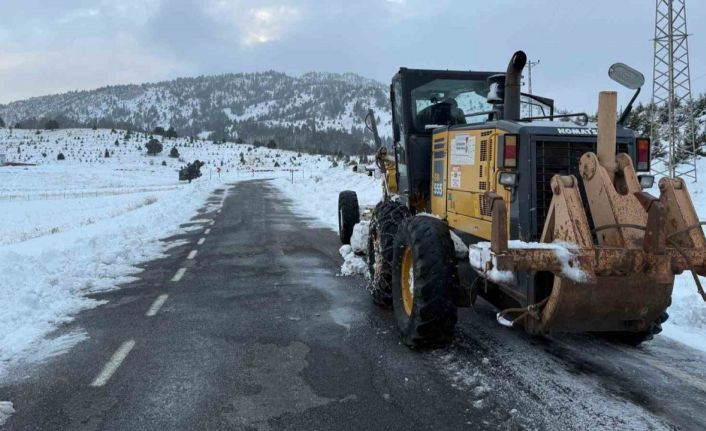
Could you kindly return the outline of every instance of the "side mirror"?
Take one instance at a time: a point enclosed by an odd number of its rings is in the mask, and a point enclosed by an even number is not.
[[[374,112],[371,110],[369,110],[364,119],[366,128],[370,131],[374,133],[373,125],[374,119]]]
[[[644,84],[645,80],[644,75],[640,72],[623,63],[614,63],[609,69],[608,74],[611,79],[629,89],[636,90],[640,89]]]

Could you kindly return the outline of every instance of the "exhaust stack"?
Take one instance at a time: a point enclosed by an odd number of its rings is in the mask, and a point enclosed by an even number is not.
[[[527,61],[527,55],[521,50],[514,53],[508,65],[505,80],[505,96],[503,112],[503,118],[512,121],[520,120],[521,76]]]

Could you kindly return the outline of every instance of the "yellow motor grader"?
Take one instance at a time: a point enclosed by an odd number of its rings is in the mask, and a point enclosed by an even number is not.
[[[706,274],[706,239],[683,179],[661,178],[658,198],[642,190],[653,186],[654,177],[650,175],[650,141],[622,126],[644,81],[642,74],[619,62],[610,67],[609,77],[637,92],[618,120],[616,92],[600,92],[597,123],[589,123],[586,114],[556,115],[552,99],[521,93],[521,76],[527,57],[521,50],[513,55],[505,73],[400,69],[391,82],[393,146],[379,148],[376,157],[383,183],[383,200],[376,205],[370,222],[368,248],[370,291],[376,304],[392,306],[403,342],[411,346],[435,346],[451,341],[457,319],[457,307],[471,306],[479,295],[498,309],[497,321],[507,326],[521,325],[531,334],[546,334],[553,331],[606,333],[617,340],[636,345],[660,331],[670,304],[675,275],[690,269],[702,296],[706,299],[696,274]],[[340,239],[346,244],[359,218],[356,194],[347,190],[339,195]],[[379,141],[373,114],[365,121]]]

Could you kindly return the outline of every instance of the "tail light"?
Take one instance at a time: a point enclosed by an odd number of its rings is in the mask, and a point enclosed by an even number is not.
[[[647,138],[636,138],[636,171],[645,172],[650,170],[650,140]]]
[[[499,137],[498,146],[498,156],[497,167],[504,168],[517,168],[517,164],[518,146],[519,136],[515,134],[506,134]]]

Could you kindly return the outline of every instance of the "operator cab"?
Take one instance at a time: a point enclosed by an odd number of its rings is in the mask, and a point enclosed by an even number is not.
[[[397,181],[400,195],[410,200],[412,206],[423,210],[423,203],[429,201],[431,178],[431,162],[434,150],[432,140],[433,130],[442,127],[451,128],[483,123],[501,118],[501,107],[494,96],[497,92],[498,82],[504,85],[504,74],[495,72],[455,71],[444,71],[401,68],[393,78],[391,88],[391,99],[393,103],[393,135],[395,146],[394,152],[398,168]],[[530,95],[523,94],[521,100],[523,117],[541,116],[546,117],[553,115],[553,100]]]

